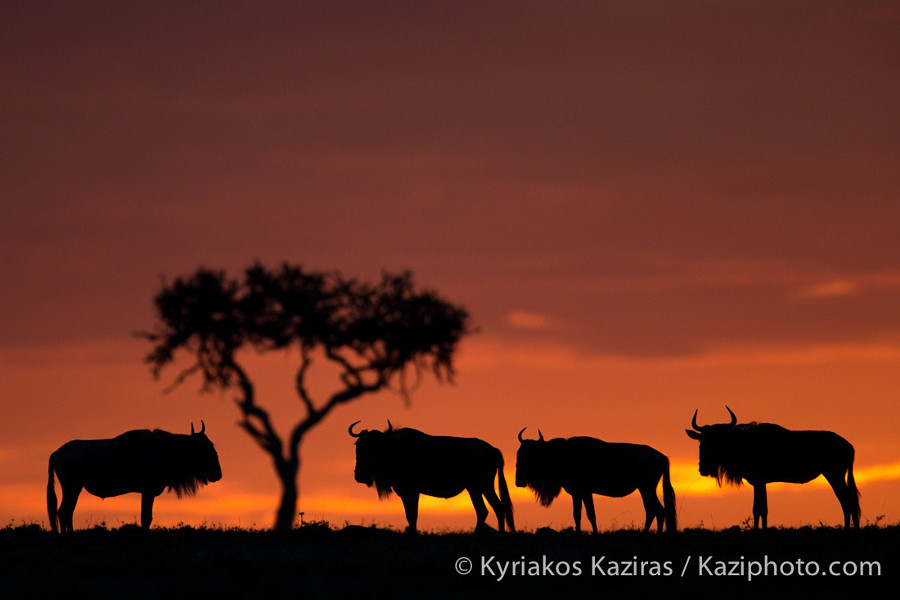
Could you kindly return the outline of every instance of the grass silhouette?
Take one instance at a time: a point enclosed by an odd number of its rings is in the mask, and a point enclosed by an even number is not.
[[[546,529],[512,534],[456,532],[409,534],[374,527],[350,526],[335,528],[324,522],[312,522],[288,532],[186,526],[145,531],[133,524],[110,530],[101,526],[56,536],[36,524],[10,525],[0,531],[0,579],[6,598],[40,598],[53,596],[98,598],[223,597],[260,598],[282,596],[311,598],[390,597],[401,596],[438,598],[557,597],[568,594],[626,597],[657,593],[677,597],[758,597],[762,593],[775,597],[809,596],[840,597],[883,589],[898,577],[900,525],[865,527],[856,531],[825,527],[745,531],[738,527],[720,531],[689,529],[668,537],[625,529],[595,535]],[[697,571],[704,556],[711,572],[718,561],[738,565],[765,559],[782,564],[815,561],[823,572],[834,561],[860,571],[860,564],[878,560],[881,576],[839,576],[798,574],[748,578],[744,575],[716,575]],[[473,572],[458,574],[458,560],[469,558]],[[628,571],[614,577],[610,571],[613,562]],[[600,573],[593,569],[593,562],[601,557]],[[500,566],[506,564],[509,570],[501,577]],[[542,572],[526,573],[537,564]]]

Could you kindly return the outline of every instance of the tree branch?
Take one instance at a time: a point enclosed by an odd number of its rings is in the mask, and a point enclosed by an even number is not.
[[[304,435],[338,406],[349,402],[367,393],[375,392],[383,388],[386,383],[385,377],[380,376],[375,383],[352,386],[331,396],[327,403],[317,410],[309,414],[307,418],[298,423],[291,434],[290,443],[290,451],[293,458]]]
[[[271,454],[276,462],[284,460],[283,447],[282,442],[271,423],[269,413],[255,403],[255,395],[253,385],[243,369],[233,361],[229,360],[229,367],[237,377],[239,387],[242,391],[242,396],[234,399],[244,418],[240,423],[241,427],[245,429],[259,446]]]
[[[325,349],[326,356],[331,360],[339,364],[343,369],[343,373],[339,376],[346,388],[367,387],[373,384],[367,384],[364,380],[364,375],[371,373],[376,374],[376,381],[375,386],[382,387],[393,372],[393,370],[386,363],[383,357],[379,356],[368,360],[365,364],[359,365],[355,365],[347,358],[330,346]]]
[[[201,369],[203,367],[199,362],[186,369],[182,370],[171,384],[164,388],[163,393],[169,393],[179,386],[189,377]]]
[[[308,416],[316,412],[316,410],[305,384],[305,379],[306,373],[312,362],[312,358],[307,347],[301,343],[301,364],[295,378],[295,387],[298,395],[305,406]]]
[[[331,360],[338,363],[344,370],[340,377],[342,381],[348,388],[362,384],[359,372],[359,368],[350,363],[348,359],[341,355],[332,347],[326,345],[325,350],[326,356]]]

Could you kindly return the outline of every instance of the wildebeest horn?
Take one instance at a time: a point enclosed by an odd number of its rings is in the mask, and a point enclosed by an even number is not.
[[[387,420],[388,426],[387,432],[391,432],[393,431],[393,427],[390,421],[391,420]]]
[[[701,427],[697,425],[697,420],[698,410],[700,409],[696,409],[691,422],[692,426],[693,429],[697,431],[702,431]]]
[[[538,429],[538,432],[539,436],[538,441],[544,441],[544,438],[540,429]]]
[[[731,417],[731,421],[730,425],[733,426],[737,424],[737,418],[733,411],[726,405],[726,409],[727,409]]]
[[[200,434],[204,434],[205,432],[205,424],[203,420],[201,418],[201,429]]]
[[[524,440],[522,435],[527,428],[528,427],[525,427],[519,432],[517,437],[519,442],[522,443]]]
[[[356,438],[360,437],[361,433],[354,433],[353,429],[355,425],[362,421],[358,420],[350,425],[348,429],[349,435],[352,437]]]

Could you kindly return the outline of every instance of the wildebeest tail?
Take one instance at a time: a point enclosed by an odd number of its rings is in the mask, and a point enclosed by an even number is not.
[[[676,501],[674,490],[671,483],[670,476],[670,463],[666,457],[662,479],[663,489],[663,500],[665,515],[665,531],[674,533],[677,529],[677,524]]]
[[[503,508],[506,514],[506,518],[510,532],[515,532],[515,529],[513,513],[513,507],[503,470],[503,464],[501,460],[501,463],[497,470],[497,474],[500,500]]]
[[[55,533],[59,533],[57,510],[57,497],[55,491],[55,484],[54,479],[55,475],[54,460],[54,455],[51,455],[48,464],[48,468],[47,505],[48,513],[51,529]]]
[[[850,502],[850,513],[851,519],[855,526],[858,527],[861,511],[859,501],[861,493],[857,487],[856,484],[853,472],[853,466],[855,451],[851,455],[847,475],[847,483],[849,490],[849,495],[848,502]]]

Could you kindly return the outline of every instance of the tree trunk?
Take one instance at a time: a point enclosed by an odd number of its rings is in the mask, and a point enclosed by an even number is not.
[[[299,495],[297,482],[299,470],[299,462],[293,463],[287,462],[282,468],[277,470],[278,475],[282,486],[282,494],[276,517],[274,528],[275,531],[290,531],[293,527],[297,513],[297,504]]]

